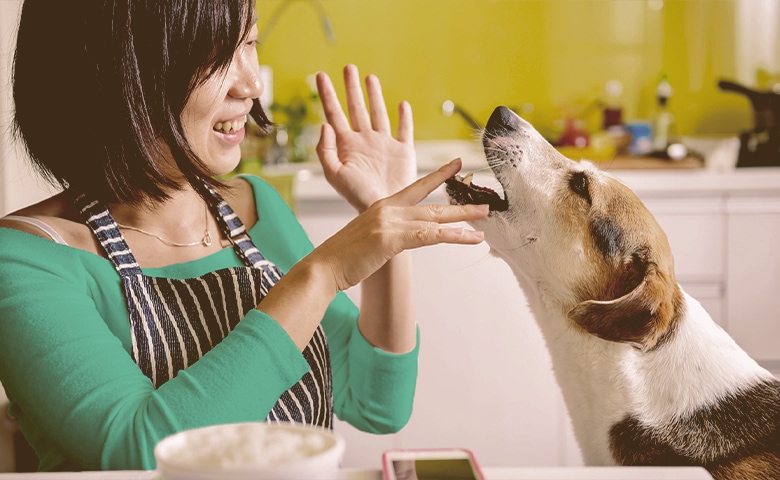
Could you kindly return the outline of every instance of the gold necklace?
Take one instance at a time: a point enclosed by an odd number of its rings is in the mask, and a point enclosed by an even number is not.
[[[207,247],[212,245],[212,239],[210,231],[208,227],[208,207],[206,206],[205,214],[206,222],[206,227],[204,231],[204,235],[201,240],[188,243],[178,243],[167,240],[158,235],[136,227],[126,225],[116,222],[118,226],[126,229],[135,231],[155,238],[166,245],[176,247],[189,247],[201,245]]]

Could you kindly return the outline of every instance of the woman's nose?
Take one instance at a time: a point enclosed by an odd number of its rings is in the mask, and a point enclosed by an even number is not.
[[[238,98],[259,98],[265,88],[261,78],[259,66],[255,63],[250,62],[241,60],[237,63],[233,77],[233,81],[228,95]]]

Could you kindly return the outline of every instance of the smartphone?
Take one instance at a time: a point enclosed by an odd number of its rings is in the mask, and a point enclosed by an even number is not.
[[[383,468],[384,480],[484,480],[484,477],[471,450],[460,448],[446,448],[444,449],[408,449],[388,450],[383,453]]]

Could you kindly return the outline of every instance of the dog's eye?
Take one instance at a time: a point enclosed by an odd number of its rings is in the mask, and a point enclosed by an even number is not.
[[[583,172],[575,172],[570,176],[569,181],[569,186],[573,192],[588,201],[588,203],[591,203],[591,199],[589,191],[589,183],[587,175]]]

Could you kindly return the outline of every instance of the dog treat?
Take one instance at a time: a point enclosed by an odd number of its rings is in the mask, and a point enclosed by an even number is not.
[[[508,209],[508,201],[490,188],[477,185],[472,182],[473,173],[469,173],[464,177],[457,174],[445,181],[447,192],[454,201],[460,204],[488,204],[491,211],[504,211]]]

